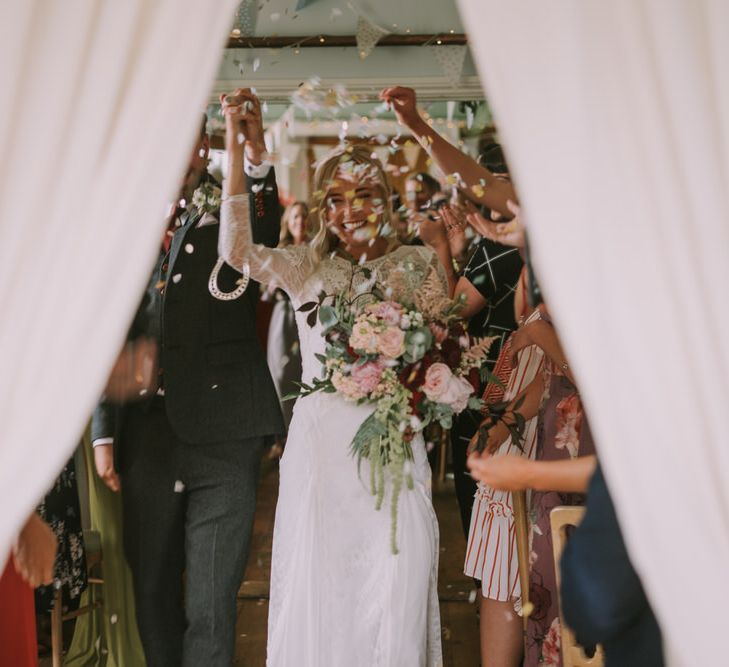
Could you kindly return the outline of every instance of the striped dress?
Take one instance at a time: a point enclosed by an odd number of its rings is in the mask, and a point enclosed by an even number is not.
[[[515,530],[510,492],[500,491],[479,483],[472,512],[464,569],[466,575],[481,581],[482,596],[502,602],[521,596],[519,580]],[[543,362],[543,351],[536,346],[530,346],[520,352],[516,368],[512,370],[504,395],[504,400],[511,400],[520,392],[528,386],[541,370]],[[523,451],[508,438],[499,448],[495,454],[521,454],[530,459],[535,458],[537,439],[537,417],[527,421],[523,442]],[[525,324],[540,318],[540,313],[538,309],[530,315]],[[506,344],[501,355],[510,355],[510,345]]]

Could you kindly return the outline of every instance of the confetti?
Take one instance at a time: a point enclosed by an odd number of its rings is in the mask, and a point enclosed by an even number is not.
[[[184,248],[186,253],[188,254],[192,254],[194,252],[194,248],[193,244],[189,243],[187,243]]]
[[[184,483],[182,481],[178,480],[176,480],[174,486],[174,492],[176,493],[180,493],[184,491],[185,487]]]
[[[277,12],[275,12],[270,15],[270,19],[272,22],[276,22],[277,21],[281,18],[281,14]]]
[[[255,58],[253,62],[253,71],[256,72],[259,68],[261,63],[260,62],[260,58]]]
[[[477,184],[476,184],[471,187],[471,189],[476,196],[480,198],[484,196],[484,189],[481,185]]]
[[[177,284],[178,283],[180,282],[182,278],[182,274],[178,273],[176,274],[174,274],[172,278],[173,283]]]

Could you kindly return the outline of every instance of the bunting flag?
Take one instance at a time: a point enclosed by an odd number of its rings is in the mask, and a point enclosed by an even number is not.
[[[256,0],[242,0],[237,9],[235,18],[234,27],[240,32],[240,36],[247,37],[253,36],[255,32],[257,16],[257,9]]]
[[[356,38],[359,55],[362,60],[366,59],[380,40],[390,32],[372,23],[362,16],[358,16],[356,32]]]
[[[445,77],[450,83],[453,88],[457,87],[461,79],[466,54],[468,49],[468,45],[460,45],[456,46],[450,45],[435,45],[430,47],[433,54]]]

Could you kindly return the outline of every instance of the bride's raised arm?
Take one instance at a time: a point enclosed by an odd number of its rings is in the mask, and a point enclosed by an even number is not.
[[[309,258],[309,250],[305,247],[280,249],[268,248],[254,242],[251,225],[252,209],[252,197],[247,188],[244,169],[244,163],[247,158],[252,164],[260,164],[264,149],[260,105],[257,98],[247,89],[237,89],[233,95],[221,95],[221,101],[226,121],[226,147],[228,158],[228,176],[224,186],[224,194],[221,210],[219,238],[219,255],[231,266],[241,272],[247,263],[252,279],[262,283],[273,282],[291,294],[303,281]]]

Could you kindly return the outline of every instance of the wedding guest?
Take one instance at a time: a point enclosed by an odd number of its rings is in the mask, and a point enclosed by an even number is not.
[[[293,409],[293,400],[281,401],[282,398],[297,391],[296,383],[301,381],[302,368],[298,334],[295,318],[295,312],[290,300],[285,293],[272,283],[267,288],[262,298],[275,301],[268,331],[267,352],[267,360],[281,405],[286,429],[290,423]],[[291,245],[303,245],[308,241],[309,235],[308,223],[309,219],[308,205],[301,201],[295,201],[286,208],[282,217],[278,249]]]
[[[103,448],[92,449],[89,429],[86,430],[82,445],[87,465],[84,471],[88,488],[89,517],[91,530],[98,534],[103,558],[103,581],[101,585],[89,586],[82,595],[80,603],[82,607],[102,601],[101,606],[77,618],[71,643],[65,657],[65,664],[71,667],[89,667],[97,665],[108,667],[123,667],[127,665],[142,667],[146,664],[135,617],[134,589],[130,570],[123,553],[122,536],[122,499],[120,493],[111,490],[94,469],[94,453],[102,453]],[[117,387],[125,383],[123,379],[117,378]],[[148,344],[143,341],[142,348]]]
[[[480,582],[479,613],[481,656],[483,664],[516,667],[521,664],[523,649],[523,624],[513,605],[521,596],[511,494],[495,485],[490,485],[472,472],[474,479],[479,482],[475,496],[468,536],[464,567],[464,573]],[[516,363],[512,364],[511,337],[501,349],[493,372],[502,384],[490,383],[483,395],[487,411],[495,404],[513,400],[542,373],[543,351],[536,345],[527,346],[518,353]],[[494,437],[488,445],[502,455],[492,459],[503,459],[505,453],[513,452],[529,459],[535,456],[537,439],[537,417],[526,420],[521,438],[517,439],[508,436],[499,444]],[[526,298],[525,281],[520,279],[515,300],[515,310],[525,327],[541,316],[537,308],[531,312]]]
[[[486,156],[494,170],[482,165],[446,140],[423,119],[418,111],[415,91],[405,87],[395,87],[382,90],[380,98],[390,104],[400,123],[406,126],[427,151],[443,173],[456,179],[460,190],[473,202],[490,209],[492,217],[502,216],[506,219],[513,217],[507,203],[517,199],[499,146]],[[490,351],[489,367],[493,367],[503,342],[516,327],[513,308],[514,294],[523,262],[517,249],[496,243],[486,236],[477,248],[459,280],[455,292],[456,296],[463,295],[465,306],[461,314],[469,320],[469,330],[474,336],[498,336]],[[451,433],[452,461],[457,496],[464,535],[468,536],[476,484],[465,471],[468,445],[481,420],[481,414],[469,409],[455,419]]]
[[[92,425],[96,461],[102,475],[112,489],[122,486],[124,547],[133,577],[138,627],[148,667],[200,665],[230,667],[234,653],[237,592],[244,572],[253,520],[259,463],[265,440],[284,432],[279,403],[255,330],[255,311],[258,295],[243,275],[218,258],[220,187],[206,171],[209,139],[203,123],[193,149],[181,194],[184,204],[170,217],[168,231],[129,338],[143,336],[159,341],[159,391],[149,391],[144,400],[122,406],[104,403],[96,410]],[[247,187],[255,239],[272,248],[278,242],[280,209],[275,178],[266,164],[260,104],[248,89],[235,93],[248,103],[235,136],[243,138]]]
[[[54,571],[54,587],[42,586],[36,590],[36,608],[39,613],[50,613],[53,603],[54,590],[60,586],[63,591],[64,612],[77,608],[79,599],[87,584],[87,572],[75,463],[73,457],[68,462],[38,507],[38,514],[51,528],[56,536],[58,547]]]
[[[601,644],[604,650],[606,667],[660,667],[664,665],[661,631],[644,591],[639,577],[631,563],[603,473],[598,465],[589,485],[586,512],[582,521],[567,543],[561,562],[562,583],[561,588],[564,621],[574,630],[577,641],[584,646]]]
[[[543,350],[545,358],[541,373],[507,408],[505,419],[515,424],[517,413],[527,421],[537,414],[537,441],[536,460],[541,463],[573,459],[594,454],[594,447],[582,404],[568,364],[546,308],[541,305],[541,318],[521,327],[511,342],[513,355],[534,344]],[[528,619],[524,666],[535,667],[543,660],[550,660],[560,666],[560,625],[549,515],[554,506],[580,504],[584,496],[570,488],[565,492],[539,484],[532,494],[530,506],[531,534],[530,544],[531,562],[529,600],[535,606]],[[510,435],[503,421],[489,428],[487,449],[492,451]]]
[[[447,196],[442,190],[439,182],[427,172],[419,172],[410,175],[405,183],[405,205],[393,210],[398,214],[395,222],[398,239],[405,245],[424,245],[419,232],[422,221],[426,218],[439,218],[438,208],[447,202]]]
[[[412,212],[420,212],[435,208],[438,196],[443,199],[446,199],[442,192],[441,184],[432,176],[425,172],[419,172],[409,176],[405,183],[405,188],[406,206]]]
[[[36,612],[39,617],[40,641],[41,645],[47,640],[50,649],[50,614],[54,606],[54,595],[60,587],[61,595],[62,614],[78,609],[81,595],[87,587],[87,570],[74,457],[71,458],[41,502],[38,508],[38,514],[51,528],[55,534],[58,546],[54,569],[54,584],[36,588],[35,597]]]
[[[487,368],[493,370],[501,349],[510,334],[516,329],[515,296],[522,272],[523,262],[519,247],[504,245],[484,235],[478,243],[456,286],[455,295],[464,299],[464,308],[461,315],[469,320],[469,332],[475,336],[497,337],[490,349]],[[452,459],[456,491],[464,534],[468,537],[474,500],[477,490],[476,482],[467,474],[466,463],[468,446],[482,419],[480,411],[468,410],[457,416],[451,430]],[[499,182],[511,182],[500,147],[494,146],[487,155],[494,179]],[[489,221],[482,221],[479,228],[494,222],[503,222],[505,217],[495,211],[488,211]],[[469,224],[481,216],[472,205],[463,214]],[[452,225],[450,207],[443,207],[444,219]]]
[[[38,663],[38,656],[33,588],[43,584],[50,584],[53,579],[53,569],[57,547],[55,535],[49,526],[34,512],[28,519],[21,530],[13,547],[11,556],[5,565],[0,576],[0,664],[16,667],[36,667]]]

